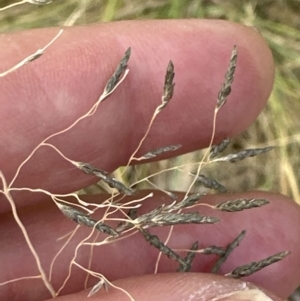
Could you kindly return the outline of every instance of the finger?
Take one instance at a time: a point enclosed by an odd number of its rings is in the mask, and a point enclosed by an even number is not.
[[[129,63],[130,74],[112,96],[102,104],[94,116],[81,122],[68,132],[52,139],[52,143],[67,157],[76,161],[88,161],[102,169],[110,171],[125,164],[144,134],[155,109],[160,103],[166,67],[170,58],[174,62],[176,87],[174,96],[170,104],[158,117],[140,151],[140,155],[152,149],[172,144],[182,144],[181,152],[187,152],[206,146],[211,138],[213,114],[218,92],[224,79],[233,45],[237,45],[239,54],[233,91],[227,102],[218,115],[216,141],[243,131],[253,122],[265,104],[272,87],[274,70],[271,53],[265,42],[257,32],[244,26],[222,21],[182,20],[178,21],[164,21],[124,22],[77,28],[67,28],[62,35],[46,52],[41,58],[2,78],[0,85],[1,101],[0,124],[2,131],[0,145],[1,169],[9,183],[20,164],[44,138],[67,127],[91,108],[96,101],[127,47],[132,46],[132,57]],[[92,177],[88,177],[64,160],[52,149],[43,146],[23,168],[14,185],[21,187],[38,187],[63,193],[76,190],[96,180]],[[57,32],[57,29],[41,29],[0,36],[0,43],[7,46],[0,52],[1,70],[7,69],[49,42]],[[24,204],[33,200],[34,196],[22,193],[22,200],[17,204]],[[1,201],[1,210],[8,209],[7,203]]]
[[[79,293],[65,296],[56,299],[60,301],[93,300],[114,301],[129,300],[129,295],[136,301],[141,300],[145,301],[156,300],[170,300],[174,301],[185,300],[191,300],[204,301],[208,300],[223,301],[248,301],[278,301],[283,300],[276,297],[272,294],[261,290],[249,282],[244,282],[237,280],[225,278],[215,275],[210,274],[190,273],[181,274],[168,274],[150,275],[119,280],[112,283],[118,288],[109,287],[107,291],[103,289],[92,297],[87,298],[88,291],[84,291]]]
[[[274,194],[259,192],[246,194],[213,196],[208,196],[203,199],[204,203],[214,204],[226,200],[247,197],[266,198],[271,201],[269,205],[259,208],[233,213],[220,212],[203,206],[188,211],[200,210],[201,214],[219,217],[222,221],[213,225],[179,225],[174,227],[168,246],[178,251],[183,256],[187,253],[179,251],[183,249],[189,249],[195,241],[199,241],[199,249],[214,245],[224,247],[233,241],[243,229],[247,231],[245,238],[229,257],[218,273],[223,274],[228,273],[237,267],[254,261],[258,261],[282,251],[291,251],[290,255],[280,262],[274,264],[246,278],[246,279],[275,293],[280,297],[285,298],[292,293],[299,283],[300,273],[298,268],[300,263],[299,238],[300,211],[299,206],[284,197]],[[140,233],[110,243],[94,247],[91,265],[90,269],[104,275],[109,281],[135,276],[154,273],[158,250],[150,246]],[[21,212],[21,216],[48,276],[51,262],[69,236],[58,240],[74,229],[75,224],[67,219],[51,203],[32,206]],[[35,262],[21,234],[11,216],[7,214],[1,216],[1,229],[6,229],[6,234],[1,235],[1,248],[0,261],[2,268],[0,272],[0,283],[16,278],[38,274]],[[81,227],[69,244],[57,258],[53,267],[52,284],[57,292],[68,275],[68,270],[76,248],[82,239],[86,238],[91,232],[91,228]],[[50,297],[41,280],[37,279],[17,282],[0,287],[0,294],[14,301],[12,291],[19,291],[23,301],[27,297],[32,301]],[[73,264],[71,276],[60,294],[67,294],[77,292],[83,289],[87,274]],[[217,260],[216,256],[197,254],[193,264],[192,272],[209,272]],[[77,251],[76,262],[85,268],[89,268],[89,261],[91,257],[91,245],[83,245]],[[158,193],[155,197],[144,203],[139,213],[148,212],[161,204],[170,202],[166,196]],[[163,256],[158,266],[158,272],[174,272],[178,267],[178,263]],[[167,226],[150,229],[151,233],[157,235],[163,243],[166,240],[170,230]],[[95,241],[102,242],[107,235],[100,234]],[[88,286],[94,285],[96,280],[90,276]],[[103,218],[103,211],[98,213],[98,218]],[[95,201],[94,197],[89,195],[88,199]],[[94,241],[95,235],[87,241]]]

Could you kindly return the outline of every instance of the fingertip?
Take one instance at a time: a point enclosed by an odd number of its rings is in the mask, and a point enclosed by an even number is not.
[[[269,293],[260,289],[251,283],[227,278],[211,274],[191,273],[179,273],[175,274],[168,274],[146,275],[140,277],[136,277],[118,280],[112,283],[114,287],[108,284],[108,291],[103,288],[92,296],[87,298],[90,290],[85,291],[77,294],[64,296],[57,299],[62,301],[91,300],[116,301],[126,300],[145,301],[155,301],[159,300],[170,301],[194,300],[201,301],[229,301],[227,300],[235,301],[280,301],[282,300]]]
[[[259,31],[255,30],[253,27],[245,26],[241,25],[245,33],[245,38],[247,41],[249,49],[253,46],[252,61],[255,69],[259,70],[258,77],[258,86],[259,84],[262,91],[262,96],[261,94],[262,99],[268,100],[273,88],[275,73],[275,66],[273,57],[272,52],[267,42]],[[254,85],[252,89],[255,89]]]
[[[288,199],[278,195],[259,192],[254,193],[215,196],[211,195],[203,198],[203,203],[213,205],[227,200],[250,198],[267,198],[271,203],[263,207],[232,213],[213,210],[204,205],[199,208],[202,215],[219,217],[221,221],[213,225],[176,225],[168,242],[168,246],[180,254],[185,253],[195,241],[199,241],[199,249],[214,246],[225,247],[232,242],[242,230],[247,230],[246,235],[239,245],[226,260],[218,273],[226,274],[243,265],[259,261],[277,253],[287,250],[292,253],[279,262],[274,263],[247,277],[247,280],[273,292],[282,298],[287,298],[299,284],[299,260],[300,256],[299,245],[299,239],[300,209]],[[153,273],[157,260],[158,250],[151,246],[140,234],[136,233],[110,243],[104,243],[94,247],[92,259],[90,252],[90,246],[82,246],[76,262],[83,267],[89,267],[94,272],[100,272],[111,281]],[[65,219],[54,204],[41,202],[37,205],[30,207],[25,210],[19,210],[20,217],[28,232],[46,271],[65,242],[58,239],[73,230],[75,226],[72,221]],[[5,271],[10,270],[11,278],[19,278],[32,273],[32,269],[35,263],[23,237],[14,220],[9,214],[4,214],[2,218],[1,228],[7,229],[7,234],[3,240],[3,246],[0,259],[3,263],[3,272],[0,280],[6,281],[8,276]],[[91,228],[81,227],[71,241],[57,259],[55,263],[52,275],[52,283],[55,288],[60,287],[66,276],[76,248],[91,232]],[[6,297],[13,296],[13,289],[19,292],[19,296],[40,296],[30,300],[37,300],[48,295],[43,283],[39,280],[27,280],[26,285],[22,282],[13,283],[2,287],[1,293]],[[61,293],[66,294],[79,291],[84,288],[84,283],[87,273],[74,266],[67,284]],[[197,254],[192,265],[192,271],[209,273],[216,262],[218,256],[212,255]],[[159,207],[163,204],[168,204],[172,201],[164,194],[156,192],[154,198],[144,203],[138,214],[142,214]],[[158,273],[162,274],[174,271],[178,268],[178,263],[162,255],[158,268]],[[150,230],[152,234],[157,235],[162,242],[168,238],[170,228],[166,227],[157,227]],[[89,203],[102,203],[108,196],[82,196],[83,200]],[[94,217],[98,221],[103,218],[104,211],[98,210]],[[102,242],[108,236],[98,233],[97,241]],[[125,203],[130,202],[138,196],[126,198]],[[149,193],[139,193],[138,197],[142,197]],[[38,228],[36,224],[37,216],[42,217],[38,219]],[[124,216],[118,214],[110,217],[118,217]],[[90,278],[89,286],[94,284]],[[22,248],[22,257],[18,256]],[[46,240],[44,229],[47,229]],[[179,199],[184,196],[178,194]],[[284,223],[278,222],[284,219]]]
[[[9,182],[20,164],[43,139],[69,126],[78,118],[88,111],[97,100],[102,90],[128,46],[132,46],[132,54],[129,64],[130,74],[109,100],[102,103],[95,115],[82,121],[64,134],[50,140],[68,159],[89,162],[104,170],[111,171],[127,163],[129,156],[133,153],[146,131],[155,109],[160,103],[166,67],[170,59],[175,63],[175,92],[170,104],[156,119],[138,155],[142,155],[150,150],[169,145],[182,145],[179,151],[170,154],[175,155],[196,150],[207,146],[212,136],[213,116],[219,90],[223,82],[233,45],[237,45],[239,53],[237,68],[231,94],[226,104],[218,114],[215,141],[238,134],[251,124],[264,106],[271,90],[274,74],[271,53],[262,37],[252,29],[231,22],[211,20],[161,20],[137,22],[130,21],[71,28],[66,29],[42,57],[4,78],[0,83],[0,92],[2,96],[2,108],[0,114],[0,127],[4,129],[0,146],[0,155],[3,159],[2,171]],[[37,187],[62,193],[77,190],[94,182],[95,178],[87,177],[51,149],[44,147],[23,168],[16,182],[18,186]],[[2,68],[7,68],[48,43],[59,30],[51,28],[0,36],[0,42],[8,45],[0,54]],[[5,118],[13,115],[17,118]],[[27,199],[22,195],[22,202]]]

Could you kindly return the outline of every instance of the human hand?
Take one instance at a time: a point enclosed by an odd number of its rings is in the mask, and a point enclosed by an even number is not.
[[[94,116],[83,121],[66,133],[50,140],[67,158],[87,162],[109,171],[125,164],[139,142],[160,99],[166,65],[171,58],[175,66],[175,93],[168,108],[157,118],[141,150],[142,154],[160,145],[183,144],[177,155],[207,146],[211,135],[212,117],[218,91],[222,83],[232,47],[236,44],[240,53],[232,93],[226,104],[218,114],[216,140],[235,135],[247,128],[255,119],[265,104],[272,88],[274,68],[270,52],[264,41],[254,30],[235,24],[219,21],[183,20],[170,21],[123,22],[86,27],[66,29],[63,34],[40,59],[1,79],[1,139],[0,144],[1,170],[9,183],[19,165],[44,138],[66,127],[88,110],[100,95],[104,85],[128,46],[132,46],[132,57],[129,63],[130,73],[126,79],[107,101],[103,102]],[[218,245],[225,246],[245,228],[248,233],[243,241],[226,262],[219,273],[225,273],[240,265],[261,259],[284,250],[293,252],[286,258],[246,279],[285,299],[299,283],[300,273],[298,268],[300,260],[299,241],[300,212],[298,207],[284,197],[270,193],[253,192],[240,194],[233,197],[264,197],[272,202],[269,206],[233,214],[213,213],[223,221],[210,227],[193,225],[175,227],[170,243],[187,250],[197,239],[202,246]],[[95,248],[91,268],[101,273],[111,281],[127,290],[137,300],[222,300],[218,296],[234,290],[243,290],[246,286],[242,282],[210,274],[196,273],[172,273],[176,268],[170,260],[162,258],[158,272],[169,272],[152,276],[157,256],[157,250],[149,246],[139,234],[114,243]],[[12,194],[22,221],[26,228],[47,275],[52,259],[66,240],[56,241],[74,228],[74,223],[64,218],[50,199],[40,193],[22,192]],[[14,187],[39,187],[54,193],[67,193],[84,187],[95,180],[83,174],[50,148],[42,147],[20,172]],[[10,207],[5,197],[1,196],[1,224],[0,283],[17,278],[39,274],[35,261],[23,237],[10,212]],[[56,33],[58,29],[44,29],[0,36],[1,44],[8,46],[0,52],[1,70],[5,70],[45,45]],[[51,296],[40,279],[28,279],[0,286],[0,294],[4,300],[43,300]],[[91,230],[82,228],[56,261],[53,269],[52,286],[58,289],[67,275],[70,261],[78,243]],[[83,291],[86,273],[73,265],[71,276],[62,293],[61,300],[83,300],[89,291]],[[106,300],[130,300],[122,292],[109,288],[107,292],[103,289],[89,299]],[[192,272],[208,272],[215,258],[197,255]],[[81,247],[75,261],[88,268],[90,247]],[[158,193],[142,210],[169,201],[164,195]],[[229,197],[224,195],[205,197],[205,203],[217,203]],[[167,230],[162,228],[153,231],[166,239]],[[95,196],[86,196],[86,200],[95,202]],[[228,300],[242,300],[233,295]],[[247,299],[256,300],[252,295]]]

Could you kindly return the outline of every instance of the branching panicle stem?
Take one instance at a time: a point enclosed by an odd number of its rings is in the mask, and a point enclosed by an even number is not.
[[[148,135],[157,115],[161,113],[171,101],[174,91],[174,65],[171,60],[168,64],[164,80],[161,102],[154,111],[144,135],[129,159],[121,176],[114,174],[121,182],[107,172],[88,163],[75,161],[69,158],[53,144],[49,143],[50,139],[68,131],[84,119],[94,115],[100,103],[111,95],[128,74],[128,63],[132,50],[128,48],[104,88],[103,93],[92,107],[84,114],[67,127],[49,136],[33,149],[29,156],[21,163],[8,186],[1,170],[0,175],[3,185],[0,192],[5,195],[11,207],[12,213],[17,224],[21,230],[28,246],[35,259],[40,275],[31,277],[41,278],[53,298],[59,295],[71,276],[71,270],[73,265],[87,272],[89,276],[98,278],[98,282],[90,291],[89,296],[93,295],[110,282],[102,275],[90,270],[93,254],[93,247],[115,242],[119,239],[127,238],[129,232],[134,234],[140,232],[147,241],[160,252],[155,267],[155,272],[157,272],[160,255],[163,254],[179,263],[178,272],[190,272],[196,254],[216,255],[218,258],[212,270],[213,273],[217,273],[222,265],[245,236],[246,230],[242,231],[232,242],[225,247],[217,246],[206,246],[199,250],[198,240],[188,249],[185,257],[181,256],[168,245],[174,226],[181,224],[213,224],[219,222],[218,218],[201,214],[197,211],[187,212],[182,210],[193,207],[207,206],[211,209],[229,212],[234,212],[261,207],[268,204],[269,200],[249,198],[228,200],[213,206],[202,202],[204,194],[197,192],[191,192],[197,182],[206,188],[213,189],[220,193],[224,193],[228,190],[216,180],[203,174],[202,168],[210,163],[226,161],[235,162],[267,152],[274,147],[269,147],[244,150],[234,154],[219,157],[231,141],[227,138],[217,145],[213,145],[215,137],[217,115],[220,109],[224,106],[231,91],[237,62],[237,48],[234,46],[226,73],[224,82],[218,94],[213,119],[212,134],[208,149],[200,162],[196,162],[197,172],[187,172],[194,178],[182,200],[177,200],[177,195],[150,181],[148,176],[139,182],[148,182],[171,198],[173,202],[168,205],[164,204],[138,216],[137,208],[142,207],[142,201],[153,196],[153,193],[140,199],[136,199],[137,192],[133,185],[126,185],[123,176],[127,168],[133,160],[139,161],[156,158],[161,155],[178,150],[183,145],[173,144],[152,149],[140,157],[135,157]],[[37,150],[42,147],[51,147],[59,156],[85,173],[96,177],[114,189],[112,195],[101,204],[90,204],[79,198],[75,198],[80,205],[74,205],[63,199],[73,194],[63,195],[56,194],[40,189],[12,187],[22,168],[32,157]],[[26,229],[19,217],[16,206],[11,194],[13,190],[20,191],[42,192],[51,197],[62,213],[68,218],[78,224],[76,228],[71,234],[67,234],[68,240],[56,255],[50,266],[50,276],[47,278],[39,257],[32,244]],[[53,264],[59,254],[75,235],[79,225],[92,228],[90,234],[86,237],[76,246],[73,258],[70,262],[68,274],[59,290],[56,293],[51,284],[51,279]],[[247,264],[235,269],[225,276],[237,278],[249,275],[269,265],[281,260],[289,254],[289,252],[281,252],[260,261]],[[90,259],[88,269],[80,265],[76,260],[79,248],[84,245],[91,245]],[[5,73],[0,74],[1,77],[38,58],[43,54],[45,49],[52,44],[56,36],[47,46],[33,54]],[[150,233],[147,228],[172,226],[166,241],[162,242],[158,236]],[[95,229],[108,235],[103,241],[98,242],[99,232],[93,242],[88,241],[92,236]],[[106,209],[101,220],[95,220],[92,216],[97,209]],[[24,2],[35,4],[47,4],[50,0],[24,0]],[[120,225],[115,229],[108,225],[107,221],[117,221]],[[129,196],[134,199],[124,203],[125,196]],[[123,218],[115,217],[114,213],[121,213]],[[124,290],[119,287],[131,300],[134,299]],[[178,165],[174,169],[184,172]],[[92,205],[94,210],[87,209]],[[74,208],[79,206],[83,211]],[[86,283],[90,280],[86,277]],[[128,214],[124,212],[129,209]]]

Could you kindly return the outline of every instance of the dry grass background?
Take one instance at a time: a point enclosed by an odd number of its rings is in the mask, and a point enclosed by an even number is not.
[[[0,13],[0,31],[6,32],[39,27],[88,24],[96,22],[104,22],[129,19],[184,18],[211,18],[226,19],[256,27],[267,40],[273,52],[276,64],[276,79],[274,89],[268,105],[254,124],[245,132],[234,140],[229,151],[234,151],[255,146],[276,145],[281,146],[266,156],[251,159],[251,164],[246,160],[234,165],[223,173],[218,170],[218,180],[225,183],[229,191],[244,191],[254,189],[272,190],[291,196],[296,202],[300,203],[300,190],[299,186],[300,170],[299,150],[300,136],[300,120],[299,116],[300,98],[300,0],[231,1],[215,0],[112,0],[54,0],[51,4],[44,6],[36,6],[29,3],[17,6]],[[168,161],[140,166],[134,171],[140,175],[152,173],[156,170],[164,168],[174,164],[194,160],[201,157],[201,152],[196,152]],[[153,180],[168,189],[185,189],[185,183],[177,181],[179,172],[174,173],[164,173]],[[15,2],[2,0],[0,4],[1,8]],[[94,187],[86,190],[88,192],[97,191]],[[211,169],[212,177],[215,171]]]
[[[246,160],[233,165],[230,170],[222,171],[218,169],[218,181],[225,184],[229,191],[245,191],[255,189],[272,190],[290,196],[300,204],[300,189],[299,185],[300,173],[299,147],[300,141],[300,36],[300,0],[266,0],[262,1],[220,0],[72,0],[54,0],[51,4],[44,6],[37,6],[30,4],[25,4],[0,12],[0,32],[7,32],[32,28],[65,25],[69,26],[128,19],[191,18],[214,18],[230,20],[256,27],[268,41],[274,56],[276,67],[276,78],[274,88],[268,104],[255,123],[246,131],[234,140],[228,151],[232,153],[245,148],[275,145],[280,146],[263,157],[251,158],[251,164]],[[200,151],[162,162],[142,165],[136,168],[135,172],[139,177],[183,162],[198,160],[203,156]],[[186,190],[186,184],[178,179],[178,170],[171,173],[164,173],[153,180],[166,189]],[[0,0],[0,7],[4,7],[16,1]],[[94,193],[99,187],[93,186],[84,191],[88,193]],[[211,169],[211,174],[214,178],[216,171]],[[134,173],[127,173],[128,178]]]

